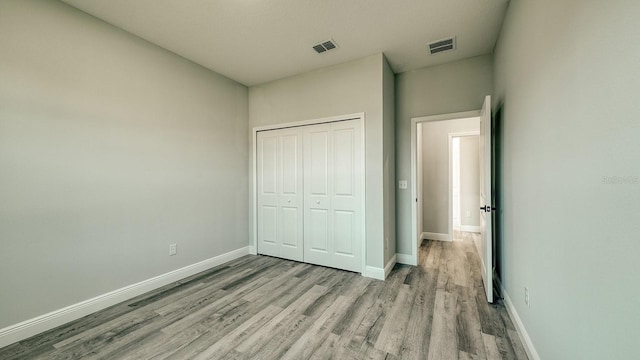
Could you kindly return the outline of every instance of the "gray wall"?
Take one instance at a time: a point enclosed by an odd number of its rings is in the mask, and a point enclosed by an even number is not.
[[[377,268],[384,267],[384,191],[383,86],[383,70],[384,58],[381,53],[363,59],[287,78],[249,88],[249,129],[260,126],[286,123],[361,112],[365,112],[365,145],[366,189],[365,193],[366,211],[366,264]]]
[[[384,263],[386,265],[396,253],[395,198],[396,191],[395,166],[395,78],[392,70],[385,58],[383,64],[383,137],[384,141],[383,148],[384,160],[384,213],[385,225],[384,234],[385,240]]]
[[[423,116],[451,113],[481,109],[484,97],[493,92],[493,70],[492,57],[488,55],[403,73],[396,75],[396,179],[401,180],[410,180],[411,175],[410,132],[411,118]],[[413,254],[418,249],[412,249],[411,230],[411,210],[412,202],[410,185],[408,190],[398,190],[396,197],[396,220],[397,252],[401,254]]]
[[[502,109],[502,201],[499,205],[503,237],[500,247],[500,262],[502,282],[542,359],[637,359],[640,330],[640,288],[638,284],[638,259],[640,252],[640,117],[639,87],[640,81],[640,26],[640,2],[623,0],[605,1],[512,1],[498,43],[495,58],[495,109]],[[522,293],[526,285],[530,290],[531,306],[525,306]]]
[[[449,221],[453,210],[449,206],[449,134],[467,132],[479,132],[479,118],[469,118],[452,120],[428,122],[422,123],[422,165],[423,177],[422,191],[423,225],[422,232],[451,235],[449,231]]]
[[[248,245],[247,148],[247,88],[242,86],[56,1],[21,1],[0,1],[0,210],[0,303],[0,328],[11,325],[78,302]],[[178,243],[178,255],[168,257],[169,243]]]
[[[463,226],[480,226],[480,196],[479,165],[479,137],[477,136],[466,136],[460,138],[460,221]]]

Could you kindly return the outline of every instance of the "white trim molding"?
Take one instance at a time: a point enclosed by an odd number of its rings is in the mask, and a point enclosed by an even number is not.
[[[453,240],[450,234],[443,233],[439,233],[423,232],[420,237],[421,240],[430,239],[428,240],[447,241],[451,241]]]
[[[517,332],[520,339],[523,344],[525,351],[527,355],[530,360],[539,360],[541,359],[534,346],[532,341],[527,332],[510,298],[508,293],[497,276],[495,279],[499,286],[501,292],[504,299],[506,309],[515,326]]]
[[[380,280],[385,280],[385,278],[384,269],[382,268],[370,266],[366,265],[365,268],[364,272],[362,274],[363,276],[372,278]]]
[[[249,254],[251,249],[247,246],[179,269],[121,288],[37,317],[0,329],[0,348],[28,338],[61,325],[143,294],[161,287],[215,267]]]
[[[380,268],[371,266],[365,266],[365,270],[362,274],[363,276],[372,278],[380,280],[385,280],[389,275],[397,262],[397,255],[394,255],[385,266],[384,268]]]
[[[397,262],[397,255],[394,254],[393,256],[386,265],[384,269],[384,278],[386,279],[389,275],[393,269]]]
[[[418,264],[414,256],[409,254],[403,254],[397,253],[396,256],[397,263],[409,265],[413,266],[417,266]]]

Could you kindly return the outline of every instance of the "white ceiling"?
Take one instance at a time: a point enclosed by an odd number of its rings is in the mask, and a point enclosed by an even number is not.
[[[248,86],[262,83],[383,52],[396,73],[490,53],[494,46],[509,0],[182,0],[61,0],[83,11]],[[447,53],[428,55],[426,43],[456,35],[457,50]],[[318,55],[310,46],[330,38],[334,39],[340,48]]]

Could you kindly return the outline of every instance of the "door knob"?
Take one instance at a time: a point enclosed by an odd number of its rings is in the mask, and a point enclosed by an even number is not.
[[[291,200],[287,200],[287,203],[291,203]]]
[[[316,205],[317,203],[319,206],[320,202],[321,201],[316,201]]]

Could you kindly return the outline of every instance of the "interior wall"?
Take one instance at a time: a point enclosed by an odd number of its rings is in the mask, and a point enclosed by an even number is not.
[[[636,46],[640,37],[640,2],[623,0],[603,1],[568,0],[564,1],[543,0],[539,1],[511,1],[495,54],[495,83],[494,110],[501,109],[501,180],[503,188],[499,205],[504,241],[499,244],[502,282],[541,359],[629,359],[637,357],[640,328],[638,265],[640,222],[640,104],[638,97],[640,47]],[[530,289],[530,307],[524,304],[524,286]]]
[[[452,210],[449,206],[449,176],[450,172],[449,165],[449,135],[455,133],[479,131],[479,118],[460,119],[428,122],[422,123],[422,205],[423,223],[422,232],[447,235],[451,239],[449,224]]]
[[[1,290],[0,328],[5,327],[150,278],[248,245],[247,150],[247,88],[59,2],[21,0],[0,2],[0,170],[0,286]],[[168,257],[168,246],[172,242],[178,244],[178,255]]]
[[[460,137],[460,222],[462,226],[480,226],[480,196],[479,161],[479,136],[476,135]]]
[[[384,267],[385,204],[384,169],[383,104],[383,78],[384,58],[381,53],[366,58],[255,86],[249,89],[249,129],[260,126],[280,124],[340,115],[365,112],[365,188],[366,212],[365,216],[366,238],[366,265],[378,268]]]
[[[493,92],[493,60],[491,55],[486,55],[450,63],[397,74],[396,79],[396,175],[397,180],[411,180],[411,118],[425,116],[461,112],[481,109],[484,97]],[[411,183],[406,190],[398,190],[396,194],[396,223],[397,253],[411,255],[418,249],[413,249],[412,240],[412,204]]]

